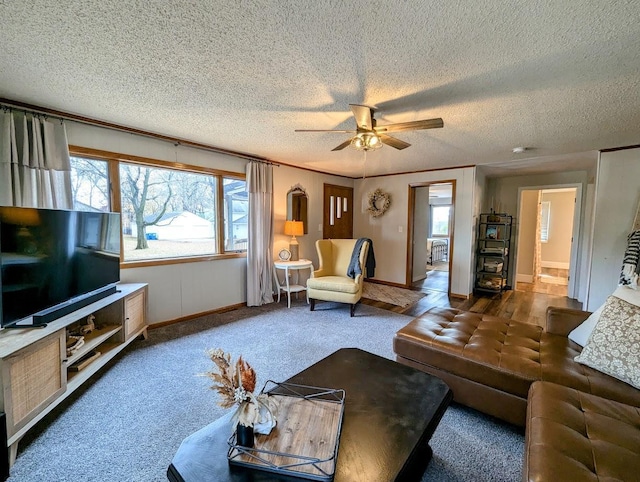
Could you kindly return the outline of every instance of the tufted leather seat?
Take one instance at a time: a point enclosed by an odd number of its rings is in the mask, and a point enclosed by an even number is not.
[[[527,420],[523,481],[615,481],[625,481],[640,480],[640,409],[549,382],[535,382],[530,390]]]
[[[434,308],[411,322],[396,333],[393,346],[398,361],[435,375],[447,382],[454,392],[454,400],[517,425],[525,425],[528,390],[535,380],[545,380],[625,403],[640,406],[640,391],[616,379],[574,361],[574,357],[580,352],[580,347],[565,336],[571,328],[587,317],[589,313],[575,310],[567,310],[573,321],[568,324],[558,318],[563,310],[550,308],[547,329],[532,324],[449,308]]]

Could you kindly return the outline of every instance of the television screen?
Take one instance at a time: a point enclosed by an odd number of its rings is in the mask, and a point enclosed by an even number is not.
[[[120,214],[114,213],[70,211],[31,208],[0,207],[0,264],[1,268],[0,285],[3,293],[0,302],[1,326],[8,326],[43,311],[64,303],[68,305],[114,284],[119,281],[120,243]]]

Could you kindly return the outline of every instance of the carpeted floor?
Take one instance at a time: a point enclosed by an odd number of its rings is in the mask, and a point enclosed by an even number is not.
[[[365,281],[363,285],[363,292],[362,296],[371,300],[383,302],[402,307],[406,307],[415,303],[427,294],[416,291],[412,291],[407,289],[370,282]]]
[[[166,469],[181,441],[188,435],[221,416],[225,411],[218,406],[215,392],[209,389],[208,379],[197,375],[211,368],[205,349],[220,347],[236,356],[242,354],[257,370],[259,387],[268,379],[283,380],[341,347],[357,347],[392,359],[392,336],[411,318],[365,305],[358,306],[355,318],[349,318],[349,306],[330,303],[319,303],[315,312],[309,312],[305,302],[292,300],[292,309],[273,304],[257,308],[244,308],[150,331],[149,341],[137,341],[125,350],[94,383],[75,394],[43,420],[23,440],[9,482],[117,481],[128,482],[164,481]],[[422,481],[520,481],[524,437],[519,430],[461,406],[452,405],[445,414],[431,441],[434,455]]]

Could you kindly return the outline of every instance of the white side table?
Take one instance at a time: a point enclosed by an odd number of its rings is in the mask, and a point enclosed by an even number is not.
[[[307,305],[309,302],[307,287],[299,284],[299,270],[309,269],[312,278],[314,269],[311,260],[302,259],[297,261],[274,261],[274,276],[278,293],[278,302],[280,302],[280,295],[281,291],[286,292],[288,297],[288,308],[290,308],[291,298],[291,293],[297,293],[302,291],[306,291]],[[296,277],[295,284],[290,284],[289,271],[296,271]],[[281,282],[277,274],[277,269],[284,270],[284,280]]]

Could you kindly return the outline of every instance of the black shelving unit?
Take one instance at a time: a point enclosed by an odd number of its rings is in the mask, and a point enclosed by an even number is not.
[[[503,213],[482,213],[479,217],[478,233],[476,253],[476,275],[474,292],[481,294],[495,294],[512,288],[508,285],[509,258],[513,216]]]

